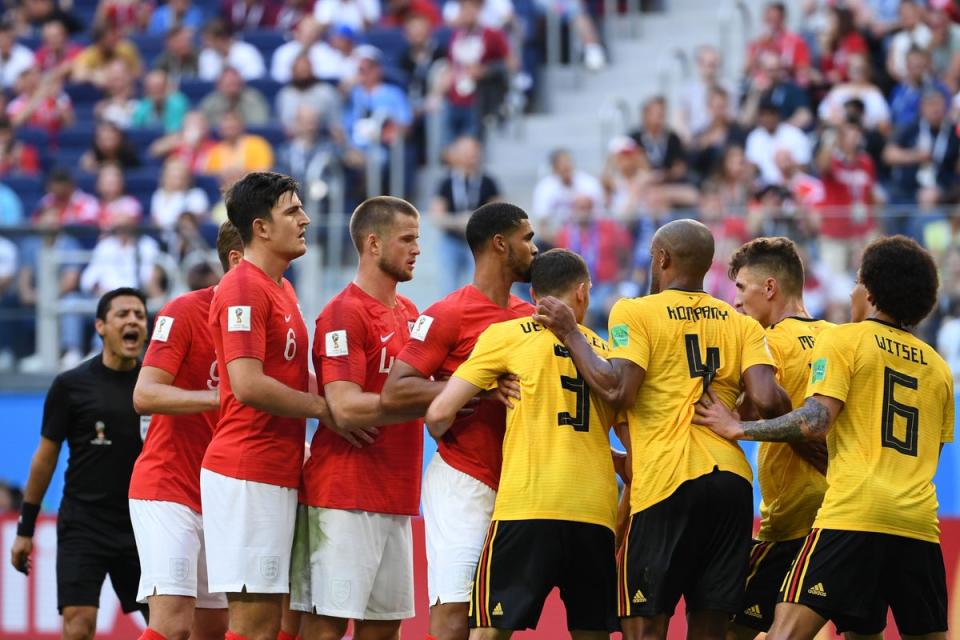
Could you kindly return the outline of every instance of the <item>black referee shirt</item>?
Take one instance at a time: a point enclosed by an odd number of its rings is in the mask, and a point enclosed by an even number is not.
[[[58,443],[68,442],[69,456],[63,497],[86,511],[97,510],[100,516],[129,523],[128,488],[134,464],[142,448],[140,419],[133,406],[133,393],[141,364],[128,371],[117,371],[106,368],[100,354],[55,378],[46,396],[41,435]]]

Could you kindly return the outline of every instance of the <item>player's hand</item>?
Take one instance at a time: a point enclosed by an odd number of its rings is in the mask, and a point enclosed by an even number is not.
[[[551,296],[545,296],[539,300],[535,312],[532,317],[534,321],[542,325],[551,331],[562,341],[571,333],[577,331],[577,322],[572,309],[565,303]]]
[[[514,408],[513,399],[519,400],[521,388],[519,378],[513,374],[507,374],[497,379],[497,387],[484,393],[484,397],[498,401],[505,406],[510,409]]]
[[[33,548],[33,542],[31,537],[17,536],[11,550],[11,561],[14,569],[28,576],[33,563],[30,558]]]
[[[712,389],[708,389],[695,406],[695,415],[693,419],[693,423],[710,429],[722,437],[729,440],[737,440],[743,436],[743,432],[738,415],[723,404]]]
[[[805,441],[803,442],[793,442],[789,444],[795,452],[804,460],[816,469],[820,473],[825,476],[827,471],[827,463],[828,455],[826,443],[821,441]]]
[[[361,448],[366,444],[373,444],[379,431],[376,427],[359,427],[347,428],[331,425],[326,425],[333,431],[345,439],[357,448]]]

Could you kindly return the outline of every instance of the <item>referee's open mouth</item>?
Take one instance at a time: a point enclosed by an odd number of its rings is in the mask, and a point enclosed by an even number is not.
[[[141,332],[137,329],[131,328],[124,331],[121,336],[124,347],[130,349],[139,349],[141,345]]]

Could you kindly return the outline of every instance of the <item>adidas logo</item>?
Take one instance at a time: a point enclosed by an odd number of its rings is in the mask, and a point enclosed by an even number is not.
[[[759,606],[755,604],[744,611],[745,615],[759,619],[763,618],[762,617],[762,613]]]
[[[821,582],[816,584],[808,590],[808,594],[816,595],[822,597],[828,596]]]
[[[635,594],[631,603],[638,604],[646,603],[647,601],[646,597],[643,595],[642,591],[638,589]]]
[[[492,612],[492,615],[497,616],[502,616],[503,614],[503,610],[502,606],[500,602],[498,602],[494,608]]]

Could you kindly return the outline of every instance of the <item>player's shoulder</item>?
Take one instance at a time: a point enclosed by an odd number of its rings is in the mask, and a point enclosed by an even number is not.
[[[215,292],[215,287],[209,287],[185,293],[172,299],[165,304],[158,313],[158,316],[162,316],[179,317],[190,314],[201,314],[205,316],[206,312],[209,308]]]
[[[415,317],[419,315],[419,310],[415,303],[410,299],[401,295],[397,295],[397,303],[404,311],[409,316]]]
[[[71,386],[81,381],[86,381],[92,376],[97,376],[97,372],[102,366],[98,366],[102,357],[99,353],[95,356],[83,361],[73,368],[59,373],[54,379],[53,383],[57,385],[66,386]]]
[[[511,294],[509,301],[509,309],[519,317],[528,317],[534,313],[535,307],[527,300]]]

